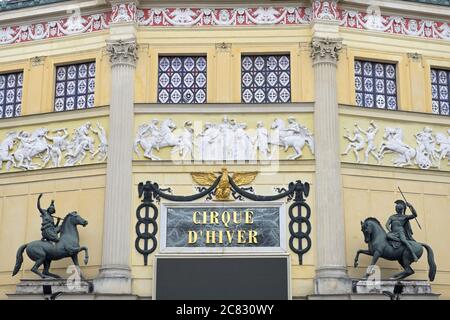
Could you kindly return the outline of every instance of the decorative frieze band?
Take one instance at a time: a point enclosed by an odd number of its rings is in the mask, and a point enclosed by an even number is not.
[[[73,130],[71,135],[67,128],[59,128],[51,130],[43,127],[35,129],[33,132],[23,131],[13,131],[7,132],[0,142],[0,172],[3,168],[5,162],[6,171],[15,168],[23,170],[34,170],[49,167],[73,166],[82,164],[89,154],[91,160],[97,157],[97,162],[102,162],[106,161],[108,152],[108,142],[106,130],[98,121],[95,127],[88,121],[81,126]]]
[[[405,142],[404,130],[399,127],[385,127],[382,137],[382,141],[378,147],[376,142],[377,136],[381,128],[372,120],[366,130],[360,127],[358,123],[355,123],[352,133],[347,128],[343,128],[344,133],[343,137],[348,141],[347,146],[341,155],[346,156],[350,153],[354,155],[356,163],[361,163],[359,151],[364,153],[363,164],[369,163],[369,158],[373,157],[379,165],[388,163],[384,160],[386,154],[394,154],[391,163],[397,167],[404,167],[417,166],[418,168],[426,170],[431,168],[440,169],[442,161],[447,158],[449,160],[448,165],[450,165],[450,129],[445,132],[435,132],[429,127],[425,127],[420,131],[413,135],[417,145],[414,147]]]
[[[144,26],[154,26],[158,27],[177,26],[241,26],[264,25],[284,25],[309,24],[311,20],[311,9],[303,7],[256,7],[252,8],[158,8],[142,9],[138,10],[138,24]]]
[[[338,21],[341,27],[387,33],[398,35],[413,36],[430,39],[440,39],[450,41],[450,26],[449,22],[390,15],[382,15],[379,7],[369,5],[365,12],[338,7],[336,0],[315,0],[311,7],[269,7],[221,8],[137,8],[135,2],[114,4],[110,11],[87,15],[82,15],[77,9],[66,18],[55,20],[16,26],[6,25],[0,28],[0,45],[28,42],[38,40],[58,38],[76,34],[89,33],[108,29],[112,23],[118,23],[135,22],[142,27],[206,27],[210,26],[223,27],[234,27],[264,25],[309,25],[313,20],[328,21]]]

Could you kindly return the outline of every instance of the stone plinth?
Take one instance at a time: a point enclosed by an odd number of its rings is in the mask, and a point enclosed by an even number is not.
[[[16,293],[7,295],[9,299],[52,299],[50,298],[59,299],[67,299],[69,296],[72,299],[85,299],[92,295],[93,288],[92,287],[92,282],[88,281],[81,281],[75,285],[73,282],[65,279],[22,279],[16,286]]]
[[[381,294],[384,292],[388,292],[393,293],[396,285],[401,286],[403,290],[401,294],[411,294],[415,295],[432,294],[431,287],[430,283],[425,280],[402,280],[404,281],[388,280],[375,281],[365,280],[353,280],[353,293],[362,294],[366,294],[377,293]]]

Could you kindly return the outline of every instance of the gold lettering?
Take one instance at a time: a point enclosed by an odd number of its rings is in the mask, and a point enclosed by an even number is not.
[[[193,244],[197,242],[198,236],[197,232],[195,231],[188,231],[188,242],[189,244]]]
[[[226,232],[228,243],[231,243],[234,235],[234,231],[225,230],[227,231]]]
[[[203,224],[207,224],[207,212],[205,211],[203,211]]]
[[[231,219],[230,213],[228,211],[224,211],[222,214],[222,222],[227,229],[230,226],[228,225]]]
[[[198,222],[197,217],[198,214],[200,214],[200,212],[196,211],[193,213],[193,223],[196,224],[200,224],[200,222]]]
[[[219,224],[219,220],[218,219],[219,213],[215,211],[211,211],[210,214],[210,224]]]
[[[206,243],[208,244],[212,243],[215,244],[216,242],[216,232],[214,231],[207,230],[206,233]]]
[[[257,231],[251,230],[249,232],[248,239],[248,243],[251,244],[251,243],[256,244],[258,243],[257,238]]]
[[[253,211],[251,211],[247,210],[246,212],[245,210],[245,223],[248,224],[253,224],[254,220],[253,219],[253,213],[254,215]]]
[[[233,222],[236,224],[241,224],[242,218],[242,211],[239,211],[239,220],[238,219],[238,212],[236,211],[234,211],[233,214]]]
[[[219,244],[223,244],[223,231],[218,231],[219,238],[218,236],[219,239],[218,242]]]
[[[244,234],[245,236],[245,231],[241,230],[238,230],[238,241],[236,241],[240,244],[245,244],[245,239]]]

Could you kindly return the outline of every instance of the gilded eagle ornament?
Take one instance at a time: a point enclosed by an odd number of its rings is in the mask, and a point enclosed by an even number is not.
[[[251,184],[254,180],[258,172],[236,172],[230,177],[226,168],[222,168],[221,170],[219,183],[215,191],[214,200],[217,201],[233,201],[230,198],[231,192],[231,188],[229,178],[233,179],[236,185],[240,186],[243,185],[247,185]],[[191,175],[195,183],[202,186],[211,186],[215,182],[218,177],[215,173],[211,172],[192,172]]]

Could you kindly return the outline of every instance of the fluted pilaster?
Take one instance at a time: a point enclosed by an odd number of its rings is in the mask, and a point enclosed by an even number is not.
[[[131,277],[130,266],[131,248],[130,229],[132,206],[132,154],[134,102],[134,79],[137,56],[137,48],[135,39],[125,40],[111,41],[107,43],[107,51],[110,55],[111,67],[111,80],[112,84],[109,123],[110,127],[109,144],[109,154],[107,168],[105,199],[105,209],[102,260],[102,265],[99,276],[96,280],[94,287],[97,293],[120,294],[131,294]]]
[[[313,60],[315,79],[315,94],[314,127],[316,146],[315,152],[316,174],[316,244],[317,256],[315,286],[315,294],[332,294],[349,293],[351,288],[346,268],[344,220],[339,150],[339,140],[337,90],[337,63],[339,51],[341,47],[341,41],[337,39],[314,38],[312,42],[311,56]]]

